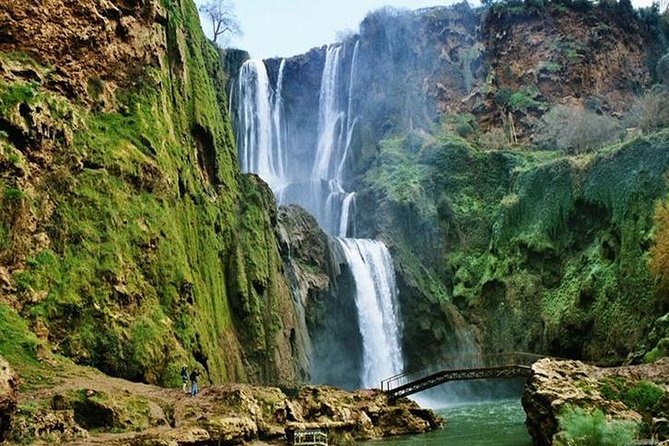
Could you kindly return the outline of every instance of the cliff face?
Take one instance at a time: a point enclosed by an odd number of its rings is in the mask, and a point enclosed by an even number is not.
[[[218,52],[203,36],[195,6],[190,1],[122,1],[90,0],[73,3],[51,0],[38,5],[16,1],[3,2],[0,11],[4,25],[0,33],[0,301],[1,326],[22,327],[0,341],[1,353],[19,366],[50,355],[52,351],[118,376],[155,383],[176,384],[181,364],[198,364],[211,381],[295,382],[299,371],[291,356],[291,335],[298,321],[286,280],[275,234],[276,212],[272,195],[261,181],[239,173],[233,137],[226,112],[225,75]]]
[[[359,34],[340,43],[335,101],[347,116],[351,154],[346,161],[344,189],[357,191],[356,236],[382,239],[392,251],[398,276],[408,366],[429,362],[433,357],[482,347],[486,351],[524,350],[598,360],[619,361],[632,352],[652,349],[659,337],[647,337],[668,306],[648,266],[649,249],[653,244],[655,202],[666,197],[664,173],[668,167],[666,131],[581,157],[535,145],[545,114],[560,105],[621,119],[637,96],[654,83],[657,60],[667,50],[667,19],[647,12],[637,15],[622,2],[614,5],[538,4],[504,2],[486,10],[473,10],[464,4],[411,12],[386,9],[370,14],[361,25]],[[317,142],[319,91],[326,55],[325,47],[285,60],[282,97],[291,150],[310,167]],[[270,83],[277,82],[280,60],[267,60]],[[502,141],[492,151],[484,137],[500,132]]]

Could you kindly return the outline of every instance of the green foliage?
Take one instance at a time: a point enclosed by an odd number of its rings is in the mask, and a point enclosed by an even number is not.
[[[568,106],[556,106],[543,116],[538,128],[535,140],[543,148],[555,148],[572,153],[583,153],[599,149],[618,140],[621,132],[621,125],[615,118]]]
[[[31,331],[23,318],[13,309],[5,304],[0,303],[0,355],[9,361],[13,366],[18,365],[28,365],[35,366],[37,362],[36,356],[38,344],[38,340]]]
[[[512,238],[520,240],[535,248],[542,248],[553,244],[551,240],[559,233],[565,231],[567,219],[574,208],[574,168],[568,159],[560,159],[533,166],[529,169],[519,171],[512,195],[507,195],[502,204],[501,213],[503,217],[494,228],[497,240]]]
[[[39,83],[34,82],[26,83],[17,83],[7,84],[3,82],[0,82],[0,114],[7,114],[7,112],[20,103],[30,103],[36,96]]]
[[[479,127],[476,119],[473,115],[468,113],[464,114],[447,115],[444,119],[444,125],[447,131],[454,133],[463,138],[475,137],[479,132]]]
[[[25,196],[24,192],[20,189],[12,187],[5,187],[4,193],[4,197],[6,200],[18,202],[22,200]]]
[[[646,264],[654,202],[666,193],[665,171],[669,165],[669,153],[666,149],[667,133],[662,133],[576,157],[556,151],[506,152],[502,150],[481,152],[453,134],[415,144],[410,137],[383,142],[376,167],[364,178],[383,218],[379,226],[404,274],[408,275],[425,296],[425,302],[411,304],[411,322],[418,324],[420,311],[434,312],[430,302],[442,302],[443,320],[448,320],[447,303],[453,302],[468,319],[485,321],[485,345],[492,350],[523,348],[547,341],[554,354],[614,360],[623,358],[649,335],[646,327],[654,320],[658,299]],[[445,329],[437,328],[430,335],[437,341]]]
[[[578,407],[572,408],[567,406],[558,417],[561,431],[557,435],[555,444],[559,446],[627,446],[633,443],[637,431],[637,427],[634,422],[616,420],[608,421],[602,410],[596,409],[590,412]]]
[[[535,85],[530,85],[532,86],[524,87],[519,91],[513,93],[507,98],[506,104],[511,110],[516,111],[525,112],[529,109],[541,109],[544,107],[540,102],[536,100],[540,93],[538,89]]]
[[[644,355],[644,362],[651,363],[656,361],[664,357],[669,356],[669,337],[664,337],[658,341],[656,346]]]
[[[668,401],[663,388],[652,382],[644,380],[638,381],[630,381],[620,377],[611,377],[603,380],[600,389],[602,396],[611,400],[622,401],[627,407],[640,413],[652,415],[657,413],[664,401]]]

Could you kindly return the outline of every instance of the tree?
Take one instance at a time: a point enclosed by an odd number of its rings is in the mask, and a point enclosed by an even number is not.
[[[669,86],[656,85],[641,97],[637,99],[628,114],[627,119],[627,126],[639,128],[644,132],[651,132],[669,126]]]
[[[213,42],[216,43],[219,36],[227,34],[234,35],[241,35],[241,29],[238,20],[234,11],[234,4],[228,0],[211,0],[199,7],[199,11],[204,14],[212,22],[213,38]]]
[[[613,117],[606,115],[600,115],[585,109],[562,105],[558,105],[544,115],[538,125],[535,140],[541,146],[547,148],[556,148],[567,152],[571,154],[575,154],[593,151],[618,140],[621,135],[621,124]]]

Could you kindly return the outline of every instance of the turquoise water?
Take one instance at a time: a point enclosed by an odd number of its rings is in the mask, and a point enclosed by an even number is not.
[[[375,446],[532,446],[532,441],[524,426],[525,414],[518,399],[508,399],[496,401],[455,406],[436,411],[448,421],[443,429],[425,434],[373,442],[359,443],[359,445]]]

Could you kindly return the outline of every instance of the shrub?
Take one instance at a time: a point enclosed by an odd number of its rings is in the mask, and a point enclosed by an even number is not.
[[[489,150],[499,150],[504,148],[510,145],[509,139],[506,133],[503,128],[497,127],[493,127],[481,135],[479,142],[480,146],[484,149]]]
[[[653,236],[654,242],[650,250],[649,268],[658,280],[660,290],[665,296],[669,288],[669,202],[658,202],[655,208],[654,219],[654,232]]]
[[[627,126],[640,128],[643,132],[650,132],[669,125],[669,86],[665,88],[656,86],[637,99],[635,103],[627,117]]]
[[[581,408],[566,408],[558,417],[560,430],[554,443],[558,446],[627,446],[632,444],[637,431],[637,426],[634,422],[615,420],[609,421],[601,410],[597,409],[592,412],[588,412]]]
[[[538,126],[535,141],[540,145],[546,148],[555,148],[571,153],[582,153],[595,150],[620,139],[622,127],[618,120],[608,115],[601,115],[579,108],[567,106],[556,106],[544,115]]]
[[[664,396],[664,390],[659,386],[650,381],[644,380],[636,382],[628,382],[621,378],[613,378],[605,379],[600,389],[602,396],[611,400],[622,401],[625,405],[631,409],[641,413],[648,413],[652,414],[656,412],[662,403]]]
[[[506,102],[506,106],[511,110],[524,112],[531,108],[541,109],[543,104],[535,99],[540,93],[537,87],[533,85],[530,86],[522,88],[521,90],[513,93],[509,96]]]
[[[658,80],[664,84],[664,85],[669,87],[669,52],[660,59],[658,63],[656,68],[656,72]]]
[[[470,114],[458,114],[454,115],[447,115],[443,124],[448,132],[454,133],[463,138],[467,138],[473,136],[478,133],[479,127],[475,117]]]

